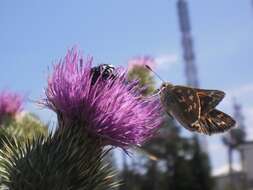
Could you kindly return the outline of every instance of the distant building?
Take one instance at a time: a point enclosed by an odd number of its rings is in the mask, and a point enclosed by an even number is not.
[[[232,183],[233,188],[231,188],[230,181],[230,175],[228,173],[219,175],[214,177],[215,182],[215,186],[214,190],[246,190],[244,189],[243,188],[243,176],[244,176],[242,172],[240,171],[235,171],[237,172],[233,172],[232,178],[233,180],[233,185]]]
[[[215,176],[214,175],[215,182],[215,186],[214,190],[253,190],[253,141],[246,141],[237,148],[241,155],[241,160],[242,170],[240,171],[234,171],[230,179],[230,176],[228,172]],[[232,182],[232,187],[234,188],[231,188],[231,180]]]
[[[245,174],[245,178],[247,189],[248,190],[253,190],[253,141],[246,141],[246,142],[239,146],[238,149],[240,151],[242,158],[241,162],[242,166],[242,171],[244,171],[246,175]]]

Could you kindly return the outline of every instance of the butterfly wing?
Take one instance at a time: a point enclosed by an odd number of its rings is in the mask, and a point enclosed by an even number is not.
[[[198,132],[210,135],[214,133],[221,133],[226,131],[230,129],[235,126],[235,120],[230,116],[216,109],[215,109],[211,111],[204,117],[201,117],[200,120],[192,124],[192,127],[196,128]]]
[[[225,95],[226,94],[222,91],[216,90],[212,90],[196,89],[197,93],[198,96],[200,100],[201,110],[201,115],[202,115],[209,112],[211,110],[215,108],[224,97]]]
[[[196,91],[192,88],[181,86],[174,86],[173,90],[172,88],[172,93],[173,93],[177,108],[176,110],[175,108],[176,112],[178,112],[173,114],[176,115],[176,119],[182,124],[186,124],[184,126],[194,122],[198,120],[200,117],[200,101],[198,95],[197,97]]]

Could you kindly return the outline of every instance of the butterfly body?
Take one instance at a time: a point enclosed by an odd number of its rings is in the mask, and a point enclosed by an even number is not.
[[[235,122],[232,117],[220,111],[215,108],[222,99],[224,98],[225,94],[224,92],[217,90],[208,90],[188,87],[186,86],[173,85],[170,83],[163,83],[160,89],[160,98],[163,106],[165,110],[168,114],[173,116],[180,124],[188,130],[211,135],[211,134],[223,132],[229,129],[235,125]]]

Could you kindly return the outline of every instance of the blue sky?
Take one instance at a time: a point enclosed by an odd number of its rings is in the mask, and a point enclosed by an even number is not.
[[[77,0],[73,1],[61,0],[42,0],[29,0],[19,1],[1,0],[0,5],[0,24],[1,28],[0,35],[0,89],[9,89],[22,92],[31,100],[37,100],[43,96],[43,89],[46,85],[46,80],[50,66],[65,54],[66,50],[74,45],[78,45],[84,54],[93,55],[96,63],[109,63],[126,66],[127,60],[138,55],[152,55],[159,63],[156,69],[165,80],[169,80],[177,84],[185,84],[183,61],[181,55],[180,37],[176,7],[176,0],[162,0],[158,1],[130,0],[126,1],[110,0],[103,1],[95,0]],[[219,107],[229,113],[233,113],[231,100],[234,96],[243,106],[243,110],[246,118],[247,130],[249,139],[253,139],[253,129],[250,128],[253,123],[253,80],[252,73],[253,67],[252,63],[253,57],[253,6],[250,0],[235,1],[227,0],[214,0],[210,1],[190,1],[189,5],[196,56],[201,87],[208,88],[221,89],[227,92],[227,96],[224,101]],[[226,165],[226,151],[220,142],[220,136],[208,137],[211,160],[214,168],[218,170]],[[35,112],[45,121],[52,121],[55,115],[47,110],[42,110],[32,103],[27,101],[26,109]]]

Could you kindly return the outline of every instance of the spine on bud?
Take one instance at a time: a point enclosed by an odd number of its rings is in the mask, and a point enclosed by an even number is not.
[[[41,137],[27,142],[23,145],[14,139],[5,141],[5,145],[0,154],[1,158],[0,167],[1,167],[2,185],[3,186],[13,190],[43,190],[48,189],[55,190],[76,189],[103,190],[116,189],[118,183],[113,182],[114,174],[109,166],[102,161],[107,152],[101,147],[99,141],[89,137],[80,132],[78,126],[73,126],[71,127],[64,127],[58,128],[54,134],[47,137]]]

